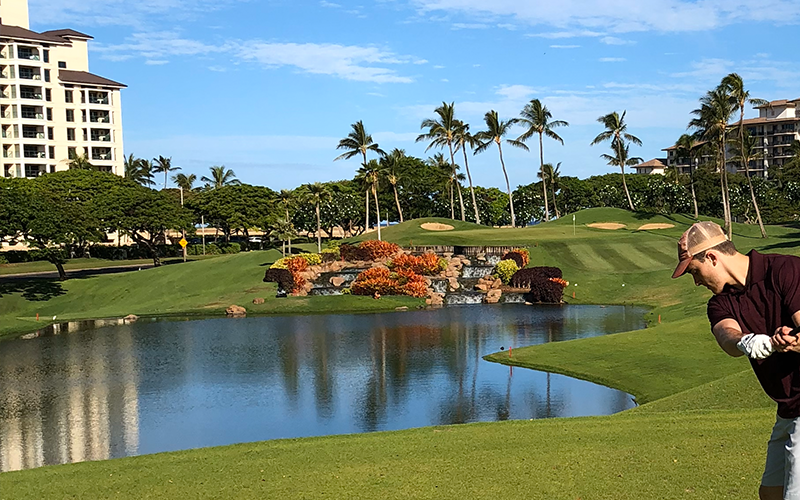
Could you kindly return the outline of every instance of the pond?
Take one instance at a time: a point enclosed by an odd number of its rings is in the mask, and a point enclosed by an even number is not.
[[[164,320],[102,326],[102,321],[56,325],[34,337],[0,342],[0,472],[48,465],[281,438],[367,432],[466,422],[612,414],[635,406],[629,394],[573,378],[490,363],[481,356],[503,349],[644,328],[644,308],[617,306],[531,306],[510,304],[491,306],[465,306],[382,314],[257,317],[240,319]]]

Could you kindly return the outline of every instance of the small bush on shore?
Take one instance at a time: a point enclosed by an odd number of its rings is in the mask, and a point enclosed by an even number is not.
[[[395,271],[405,270],[409,270],[417,274],[428,276],[435,275],[447,268],[447,261],[433,253],[426,253],[420,256],[416,256],[405,254],[401,254],[389,263],[389,268]]]
[[[427,285],[423,277],[409,270],[401,270],[396,272],[392,272],[388,269],[382,267],[369,269],[359,274],[351,286],[349,291],[354,295],[359,295],[374,296],[376,293],[380,295],[408,295],[414,297],[424,297],[427,293]]]
[[[295,282],[292,273],[287,269],[271,268],[266,271],[263,281],[266,282],[274,282],[278,283],[278,287],[288,293],[292,293],[295,289]]]
[[[529,250],[522,248],[516,248],[509,252],[504,255],[501,260],[513,260],[517,265],[519,269],[523,269],[528,265],[529,261]]]
[[[519,269],[519,267],[515,261],[510,259],[505,260],[501,260],[495,267],[493,274],[500,278],[504,284],[508,284],[513,276]]]
[[[340,254],[342,259],[346,261],[376,261],[393,255],[399,251],[400,247],[396,244],[388,242],[375,240],[368,240],[362,242],[357,246],[346,244],[340,245]]]

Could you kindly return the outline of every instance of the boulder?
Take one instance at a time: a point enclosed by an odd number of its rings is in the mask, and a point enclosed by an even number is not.
[[[489,296],[487,295],[486,299],[485,297],[485,302],[488,304],[494,304],[499,302],[500,297]]]
[[[408,307],[406,306],[400,306],[395,308],[396,311],[408,311]]]
[[[253,299],[253,304],[259,305],[257,304],[263,304],[265,303],[265,299],[263,298],[257,298]]]
[[[471,261],[467,259],[462,259],[461,263],[462,263],[463,266],[469,266],[471,265]]]
[[[455,280],[453,280],[449,282],[449,287],[448,285],[449,291],[458,291],[456,290],[460,289],[460,284]]]
[[[502,291],[498,289],[492,289],[487,292],[487,297],[498,297],[498,298],[502,295]]]
[[[226,310],[226,315],[230,317],[242,317],[246,316],[246,308],[236,305],[230,305]]]
[[[453,253],[451,252],[445,252],[442,254],[445,259],[450,259],[453,255]]]
[[[334,276],[329,279],[331,285],[338,288],[339,287],[345,282],[345,278],[338,276]]]
[[[138,320],[139,318],[138,316],[133,314],[129,314],[123,318],[124,321],[129,322],[134,322]]]
[[[475,290],[484,291],[488,291],[490,286],[484,283],[478,283],[478,284],[474,286]]]
[[[503,284],[501,279],[497,278],[498,279],[495,279],[492,285],[492,288],[496,289],[501,287]]]

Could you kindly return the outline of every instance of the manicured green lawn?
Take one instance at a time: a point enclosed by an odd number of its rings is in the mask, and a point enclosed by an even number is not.
[[[511,359],[506,351],[488,356],[494,361],[550,370],[606,384],[632,393],[642,406],[614,416],[490,423],[416,429],[395,432],[263,442],[0,474],[0,499],[79,498],[290,498],[451,498],[602,499],[755,498],[774,409],[759,388],[745,360],[724,355],[713,340],[704,311],[710,292],[693,286],[690,278],[669,279],[676,260],[676,239],[692,221],[684,217],[642,216],[608,208],[580,212],[574,236],[571,217],[525,229],[488,229],[454,223],[456,230],[436,233],[422,230],[417,220],[382,231],[385,239],[409,244],[482,244],[527,246],[534,265],[559,265],[570,284],[565,297],[573,303],[650,305],[647,330],[531,347],[515,346]],[[31,328],[31,314],[38,309],[69,318],[188,312],[218,313],[231,302],[252,308],[252,297],[274,295],[274,285],[261,283],[264,263],[277,258],[277,252],[253,252],[206,261],[63,283],[65,294],[38,303],[23,299],[18,292],[0,292],[0,332]],[[350,308],[395,306],[387,301],[353,297],[317,297],[291,300],[269,300],[254,312],[340,311]],[[734,241],[741,250],[794,253],[800,252],[800,234],[792,227],[769,227],[770,239],[760,240],[757,227],[736,226]],[[591,222],[621,222],[628,228],[612,231],[581,226]],[[672,229],[635,231],[642,223],[665,222],[677,225]]]
[[[85,259],[71,259],[64,264],[65,271],[118,267],[142,265],[147,266],[152,265],[152,259],[113,260],[89,258]],[[22,263],[4,264],[0,265],[0,276],[5,275],[50,272],[57,272],[54,265],[45,261],[35,261]],[[162,259],[162,264],[170,264],[182,262],[182,258],[168,258]],[[188,256],[187,261],[203,260],[203,259],[217,257],[215,256]]]

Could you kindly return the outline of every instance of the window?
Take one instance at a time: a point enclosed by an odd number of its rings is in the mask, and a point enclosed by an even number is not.
[[[47,108],[47,119],[48,121],[52,121],[53,119],[53,109],[51,108]]]
[[[54,173],[55,171],[55,165],[50,165],[49,168],[49,173]]]
[[[70,141],[74,141],[75,139],[75,129],[73,128],[68,128],[67,131],[67,140]]]
[[[83,130],[83,141],[88,141],[88,132],[86,128],[85,128],[81,130]]]
[[[66,112],[66,121],[69,122],[74,122],[74,110],[70,109],[67,109]]]
[[[53,127],[48,127],[48,139],[50,140],[54,140],[54,131]]]
[[[44,72],[44,76],[45,82],[50,82],[50,71],[49,69],[45,69]]]
[[[86,110],[81,110],[82,114],[82,122],[86,123],[87,117]]]
[[[71,90],[65,90],[65,102],[68,103],[73,103],[73,91]]]
[[[49,146],[49,157],[50,159],[54,159],[55,157],[55,147],[53,146]]]
[[[45,63],[49,63],[49,50],[45,49],[43,51],[43,60]]]
[[[76,148],[74,147],[68,147],[68,159],[72,160],[76,158],[77,157]]]
[[[66,69],[67,67],[67,63],[64,61],[59,61],[58,64],[58,68],[62,69]]]
[[[45,89],[45,100],[48,101],[52,101],[51,89],[47,88],[49,89]]]

